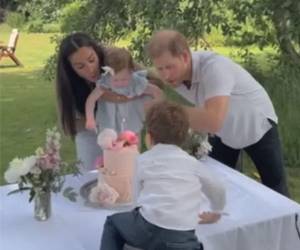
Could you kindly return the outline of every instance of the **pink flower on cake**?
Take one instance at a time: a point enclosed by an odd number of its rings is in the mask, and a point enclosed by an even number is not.
[[[118,139],[118,140],[123,141],[125,141],[125,146],[128,145],[134,145],[138,144],[138,136],[134,132],[127,130],[128,131],[124,131],[119,134]]]
[[[104,129],[98,136],[97,141],[99,145],[103,150],[108,149],[117,150],[127,146],[136,145],[138,144],[138,136],[133,132],[128,130],[120,133],[118,137],[117,133],[114,130],[110,129]]]
[[[96,169],[98,169],[103,168],[104,164],[104,160],[102,155],[100,156],[98,156],[95,161],[94,165]]]

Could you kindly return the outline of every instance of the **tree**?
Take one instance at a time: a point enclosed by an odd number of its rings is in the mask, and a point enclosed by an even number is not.
[[[103,43],[111,44],[122,38],[126,37],[130,42],[130,49],[137,60],[147,63],[144,54],[144,46],[152,33],[156,30],[164,28],[173,28],[182,32],[189,40],[191,45],[197,48],[205,34],[210,33],[212,28],[221,29],[226,37],[234,37],[239,40],[240,46],[255,44],[262,48],[268,45],[276,46],[283,57],[289,57],[294,64],[300,65],[300,2],[296,0],[181,0],[98,0],[79,0],[72,3],[68,0],[52,0],[51,2],[59,2],[65,9],[59,12],[62,19],[62,33],[69,33],[75,31],[84,31],[90,34]]]
[[[224,34],[227,34],[229,30],[234,35],[238,35],[242,37],[242,42],[248,44],[257,44],[262,48],[267,45],[272,45],[278,48],[283,57],[288,57],[295,65],[300,65],[300,4],[299,0],[227,0],[226,6],[228,10],[233,16],[233,18],[222,26]],[[252,29],[244,29],[250,22],[252,26]]]
[[[163,28],[172,28],[177,29],[185,34],[190,39],[192,44],[197,47],[200,39],[205,33],[209,33],[212,27],[225,20],[219,4],[224,0],[213,0],[209,1],[201,0],[182,0],[180,1],[168,0],[163,1],[157,0],[87,0],[81,2],[81,6],[77,12],[85,13],[84,22],[79,25],[78,30],[83,30],[88,32],[102,41],[106,43],[111,43],[125,36],[129,38],[131,46],[130,47],[133,51],[135,56],[141,60],[144,58],[142,55],[144,45],[153,31]],[[65,29],[64,32],[70,32],[71,30]]]

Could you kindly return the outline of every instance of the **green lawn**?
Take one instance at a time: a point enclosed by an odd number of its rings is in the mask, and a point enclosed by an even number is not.
[[[54,51],[54,45],[50,43],[50,35],[46,34],[31,34],[21,33],[19,39],[16,52],[17,57],[25,67],[15,67],[13,61],[8,58],[3,58],[0,63],[0,127],[1,131],[0,154],[0,184],[4,184],[3,173],[11,159],[17,156],[22,157],[32,154],[38,146],[43,146],[46,129],[57,125],[56,99],[54,93],[54,84],[46,81],[42,78],[42,68],[46,60]],[[63,138],[63,146],[62,153],[66,160],[73,160],[75,155],[72,143],[69,139]],[[1,41],[7,41],[11,30],[7,25],[0,25]]]
[[[24,67],[15,67],[13,62],[7,58],[1,60],[0,65],[0,165],[0,184],[4,184],[3,173],[7,167],[10,160],[16,156],[23,157],[32,154],[36,148],[44,143],[44,138],[46,129],[57,124],[56,100],[54,93],[54,84],[46,81],[42,78],[42,68],[46,60],[54,52],[54,44],[49,43],[51,35],[47,34],[31,34],[21,33],[17,47],[16,54],[19,59],[24,65]],[[300,168],[288,168],[289,182],[290,191],[294,200],[300,202]],[[71,161],[75,156],[73,141],[63,137],[63,145],[62,154],[64,159]],[[0,25],[1,42],[7,42],[11,29],[7,25]],[[231,49],[225,48],[215,48],[218,52],[229,55],[236,51],[236,48]],[[247,165],[246,173],[255,178],[256,174],[255,170]],[[299,149],[296,144],[295,150]]]

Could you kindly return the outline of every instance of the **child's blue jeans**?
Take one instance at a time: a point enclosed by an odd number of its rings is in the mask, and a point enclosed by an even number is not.
[[[120,213],[108,216],[105,223],[102,237],[100,250],[122,250],[126,242],[129,245],[146,250],[203,250],[202,244],[198,242],[196,235],[194,230],[184,231],[165,229],[154,225],[146,221],[140,214],[137,208],[129,212]]]

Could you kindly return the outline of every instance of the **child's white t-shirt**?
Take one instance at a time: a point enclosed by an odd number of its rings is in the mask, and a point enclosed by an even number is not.
[[[217,178],[209,173],[202,163],[175,145],[163,144],[158,144],[139,156],[138,156],[136,168],[135,187],[135,197],[137,197],[137,205],[142,216],[149,222],[160,227],[175,230],[195,230],[199,220],[198,215],[205,196],[209,199],[212,210],[219,211],[223,209],[225,204],[225,189],[222,182]]]

